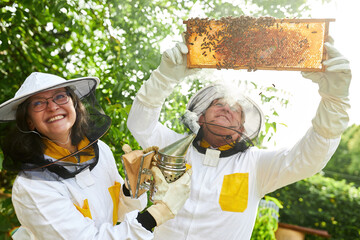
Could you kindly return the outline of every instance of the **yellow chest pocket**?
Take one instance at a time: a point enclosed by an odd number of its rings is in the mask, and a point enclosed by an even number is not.
[[[239,212],[243,212],[247,208],[248,200],[248,173],[233,173],[235,174],[225,175],[224,177],[222,186],[220,194],[219,201],[220,206],[223,211]]]

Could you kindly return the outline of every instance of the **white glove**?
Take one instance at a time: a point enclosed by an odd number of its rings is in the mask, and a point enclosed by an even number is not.
[[[325,42],[325,46],[329,57],[330,58],[322,63],[326,66],[325,72],[302,72],[302,76],[311,80],[319,85],[319,93],[322,98],[315,117],[312,121],[315,131],[326,138],[338,138],[347,127],[349,119],[347,111],[350,107],[348,96],[349,94],[349,88],[351,80],[351,72],[349,62],[333,45],[333,41],[330,36],[329,42]]]
[[[146,81],[144,83],[140,89],[137,94],[137,98],[145,105],[149,107],[161,107],[166,97],[170,95],[176,85],[182,81],[185,77],[195,73],[199,69],[191,69],[187,68],[187,59],[186,54],[188,53],[188,49],[186,45],[182,43],[177,43],[175,47],[167,50],[163,53],[161,62],[158,68],[152,72],[150,78]]]
[[[155,182],[155,186],[157,191],[154,197],[154,205],[150,206],[147,210],[154,218],[158,226],[170,219],[174,218],[177,213],[183,206],[188,198],[190,194],[190,190],[191,178],[192,170],[190,169],[185,172],[184,175],[174,182],[170,183],[167,183],[164,177],[159,168],[154,166],[151,170],[152,170]]]
[[[329,41],[325,43],[325,45],[329,58],[322,63],[326,66],[325,72],[302,72],[302,77],[310,79],[314,82],[319,84],[319,91],[320,95],[325,94],[334,97],[339,98],[348,97],[349,91],[348,92],[351,79],[351,73],[349,61],[333,46],[333,39],[329,36]]]
[[[155,193],[152,197],[152,199],[154,202],[161,201],[164,197],[168,190],[171,183],[169,185],[158,167],[154,166],[151,169],[155,184],[154,187],[156,188],[156,192]]]
[[[141,211],[146,208],[147,202],[147,196],[146,194],[142,194],[141,196],[136,199],[129,196],[125,196],[123,192],[122,186],[121,185],[119,200],[118,217],[118,221],[122,222],[124,219],[126,214],[132,211],[137,210]]]

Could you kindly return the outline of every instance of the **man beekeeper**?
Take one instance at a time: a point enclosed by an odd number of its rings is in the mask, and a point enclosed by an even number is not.
[[[155,239],[250,239],[254,225],[259,201],[265,195],[281,187],[311,176],[320,171],[327,163],[337,148],[342,132],[347,128],[349,103],[348,95],[351,73],[348,60],[339,53],[331,41],[325,43],[329,58],[323,63],[326,67],[326,72],[302,72],[303,76],[318,84],[321,100],[311,126],[301,139],[293,146],[276,150],[262,149],[253,146],[251,140],[258,136],[263,120],[262,111],[254,102],[238,90],[218,84],[207,86],[192,97],[187,106],[187,110],[182,120],[197,136],[187,153],[187,160],[193,171],[190,197],[174,219],[168,221],[155,229]],[[135,138],[143,148],[156,145],[161,148],[185,136],[169,129],[158,122],[160,111],[165,100],[177,84],[195,71],[186,67],[186,55],[188,50],[185,44],[177,43],[175,47],[164,52],[160,65],[144,83],[138,92],[131,109],[127,123],[128,127]]]

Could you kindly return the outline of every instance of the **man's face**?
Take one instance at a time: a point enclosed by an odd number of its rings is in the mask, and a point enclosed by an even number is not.
[[[242,117],[241,110],[241,106],[237,103],[230,105],[223,99],[217,99],[212,102],[210,106],[202,116],[200,116],[199,121],[200,126],[203,126],[204,136],[216,135],[227,136],[232,136],[232,140],[234,140],[241,135],[235,131],[242,132],[243,128],[241,122]]]

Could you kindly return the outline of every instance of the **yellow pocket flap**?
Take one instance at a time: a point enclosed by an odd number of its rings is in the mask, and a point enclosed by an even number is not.
[[[223,211],[239,212],[243,212],[247,208],[248,198],[248,173],[233,173],[235,174],[225,175],[224,177],[222,186],[220,194],[219,201],[220,206]]]
[[[74,204],[78,211],[80,211],[84,217],[88,217],[88,218],[92,219],[91,213],[88,202],[88,199],[86,199],[85,198],[84,203],[82,208],[75,204]]]
[[[113,225],[116,225],[118,218],[119,199],[121,188],[121,184],[118,182],[114,182],[116,183],[112,186],[108,188],[108,190],[111,196],[113,203]]]

